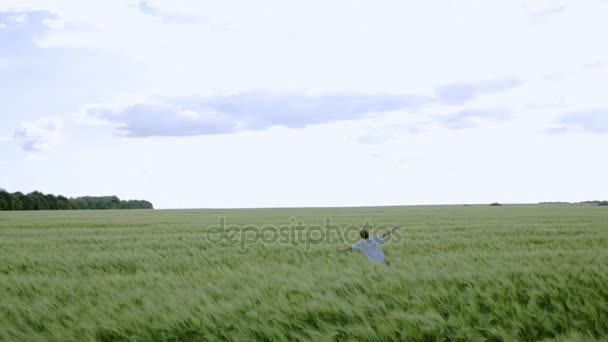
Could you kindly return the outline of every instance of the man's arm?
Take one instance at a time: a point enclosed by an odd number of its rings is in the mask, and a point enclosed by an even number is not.
[[[337,248],[337,251],[343,252],[347,251],[351,251],[352,250],[352,246],[347,246],[349,247]]]
[[[383,239],[392,234],[397,230],[401,228],[401,226],[396,226],[394,227],[390,230],[382,234],[381,235],[381,236]]]

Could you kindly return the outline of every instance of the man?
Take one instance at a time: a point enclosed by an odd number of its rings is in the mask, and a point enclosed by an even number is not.
[[[368,257],[369,260],[375,262],[380,263],[384,263],[384,253],[379,249],[378,244],[384,240],[384,238],[391,234],[395,231],[401,227],[397,226],[389,231],[375,236],[370,239],[369,233],[365,228],[360,231],[361,240],[349,247],[341,248],[337,248],[338,251],[345,251],[358,250]]]

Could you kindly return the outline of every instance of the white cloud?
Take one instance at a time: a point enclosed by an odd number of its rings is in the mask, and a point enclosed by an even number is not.
[[[0,30],[13,29],[15,28],[26,24],[28,19],[27,14],[20,13],[18,14],[14,14],[1,17],[0,18]]]
[[[502,75],[537,77],[553,68],[562,69],[585,62],[589,55],[606,56],[608,49],[604,44],[598,44],[603,38],[602,31],[594,28],[604,26],[603,4],[583,1],[538,5],[532,1],[525,1],[525,8],[515,1],[499,4],[474,1],[465,1],[451,4],[440,0],[417,3],[384,0],[370,3],[346,1],[310,1],[294,4],[268,0],[254,3],[231,0],[201,5],[200,1],[147,1],[148,15],[126,2],[101,2],[94,4],[68,2],[49,5],[65,22],[86,22],[93,30],[53,30],[39,40],[45,46],[67,46],[103,49],[126,55],[144,65],[149,72],[149,81],[146,91],[165,94],[262,89],[301,89],[313,91],[337,91],[341,90],[368,91],[425,92],[440,84],[492,78]],[[208,18],[226,29],[218,29],[204,22],[185,25],[157,19],[163,13]],[[561,7],[560,15],[541,25],[531,25],[526,18],[532,12],[549,11]]]
[[[582,67],[589,69],[596,69],[604,67],[607,64],[603,61],[596,61],[594,62],[586,63],[582,64]]]
[[[108,51],[129,59],[141,72],[141,86],[124,89],[118,87],[134,77],[104,62],[98,67],[82,67],[84,73],[99,69],[101,75],[91,76],[91,83],[100,84],[100,76],[110,79],[102,86],[107,96],[88,99],[71,91],[58,91],[46,96],[32,96],[37,81],[19,83],[22,75],[16,74],[10,88],[46,104],[40,116],[59,116],[79,111],[77,123],[65,118],[65,126],[29,122],[18,131],[21,146],[29,150],[48,150],[54,145],[56,153],[30,154],[26,157],[49,167],[47,173],[36,172],[20,153],[11,156],[7,143],[0,146],[3,159],[12,166],[5,171],[11,189],[26,191],[38,183],[48,192],[82,195],[112,192],[124,198],[148,198],[160,207],[201,207],[408,204],[561,200],[586,200],[607,194],[608,188],[596,181],[608,171],[608,163],[597,155],[597,146],[608,145],[608,135],[604,133],[603,112],[591,112],[593,108],[608,108],[605,92],[608,87],[608,46],[605,41],[607,2],[582,0],[500,2],[431,0],[426,2],[321,0],[292,3],[277,0],[202,2],[195,0],[155,1],[110,0],[94,2],[43,0],[3,0],[0,9],[34,9],[52,12],[39,23],[33,14],[21,26],[37,28],[26,37],[35,41],[30,50],[65,51],[60,60],[70,60],[69,51]],[[12,123],[0,127],[0,134],[39,113],[9,99]],[[74,68],[71,64],[45,69],[34,62],[41,79],[61,79]],[[420,106],[397,106],[388,94],[414,94],[430,101]],[[27,55],[16,55],[11,60],[0,60],[2,71],[15,69],[11,63],[29,60]],[[67,98],[77,104],[59,110],[56,104]],[[71,144],[59,144],[64,130],[70,132]],[[555,127],[570,134],[544,134]],[[330,100],[332,94],[359,95]]]
[[[439,102],[444,104],[453,105],[465,104],[473,100],[481,94],[491,94],[503,92],[522,85],[522,81],[515,79],[497,79],[493,80],[471,83],[467,82],[443,85],[436,87],[435,91]]]
[[[15,131],[15,138],[23,150],[29,152],[38,152],[49,151],[63,140],[65,136],[62,130],[63,124],[63,120],[58,118],[42,118],[35,121],[29,121],[23,122],[20,128]]]
[[[482,109],[465,109],[448,115],[443,118],[443,123],[446,128],[457,129],[462,129],[475,127],[477,122],[481,120],[500,121],[505,121],[511,118],[511,113],[509,110],[502,108],[484,108]]]
[[[367,114],[399,110],[415,110],[434,103],[436,99],[426,96],[402,94],[376,94],[342,93],[311,95],[299,93],[244,92],[221,96],[166,98],[149,103],[137,103],[121,108],[97,106],[88,107],[79,115],[91,123],[110,123],[124,135],[136,137],[163,136],[188,136],[212,134],[232,133],[244,130],[261,130],[276,126],[299,128],[329,122],[355,119]]]
[[[468,130],[453,130],[432,124],[421,134],[412,134],[404,130],[395,130],[391,138],[374,144],[361,144],[354,138],[370,131],[370,127],[391,128],[409,123],[413,117],[398,112],[368,118],[317,125],[302,129],[294,129],[275,127],[267,130],[226,135],[213,135],[181,138],[153,137],[145,139],[116,139],[75,147],[71,153],[58,156],[55,163],[72,166],[64,169],[68,181],[51,181],[52,175],[38,175],[38,183],[59,183],[68,195],[105,193],[110,189],[121,197],[142,197],[150,200],[159,208],[200,207],[313,206],[371,205],[387,204],[525,202],[560,199],[579,200],[600,196],[608,190],[607,185],[597,183],[597,179],[608,170],[608,164],[597,156],[597,147],[607,140],[601,135],[544,135],[536,133],[546,126],[544,121],[527,121],[527,126],[515,121],[503,122],[485,121]],[[586,175],[575,182],[563,182],[582,172]],[[142,177],[141,169],[148,170],[146,177]],[[554,185],[561,179],[560,188]]]
[[[566,113],[560,117],[558,119],[556,123],[559,126],[548,130],[549,132],[554,133],[580,132],[603,133],[608,133],[608,108],[594,108],[589,110],[578,112],[572,112]]]
[[[14,23],[19,24],[23,24],[27,22],[27,15],[25,14],[18,14],[20,15],[16,15],[13,19]]]

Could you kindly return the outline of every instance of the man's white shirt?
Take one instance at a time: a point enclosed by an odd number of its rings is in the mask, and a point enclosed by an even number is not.
[[[383,236],[379,235],[373,237],[369,239],[364,239],[352,245],[352,249],[361,251],[365,255],[367,256],[369,260],[380,263],[384,262],[384,253],[380,250],[378,244],[383,241]]]

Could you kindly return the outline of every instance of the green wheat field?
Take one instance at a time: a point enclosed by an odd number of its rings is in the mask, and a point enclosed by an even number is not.
[[[0,341],[94,341],[271,340],[470,341],[605,340],[608,335],[608,207],[561,205],[516,205],[499,207],[481,206],[446,206],[291,209],[0,212]],[[372,264],[359,252],[336,252],[346,244],[335,237],[368,221],[375,228],[384,225],[402,225],[400,232],[382,246],[386,256],[386,264]],[[318,225],[317,234],[296,239],[291,231],[282,229],[284,241],[241,241],[218,239],[209,227],[217,224],[223,216],[229,231],[236,234],[243,226],[286,225],[302,221],[305,226]],[[328,232],[324,225],[327,216],[336,228]]]

